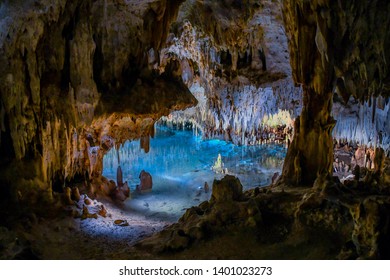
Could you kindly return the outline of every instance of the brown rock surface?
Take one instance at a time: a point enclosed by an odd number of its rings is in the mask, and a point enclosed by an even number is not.
[[[387,195],[377,195],[373,192],[369,193],[355,189],[353,193],[336,179],[322,177],[316,180],[314,188],[286,188],[275,187],[263,189],[259,192],[249,191],[243,193],[239,201],[220,202],[214,199],[187,210],[178,223],[172,225],[157,234],[138,243],[136,247],[140,250],[145,250],[166,258],[189,258],[193,257],[211,259],[221,258],[248,259],[325,259],[388,258],[389,237],[389,229],[387,225],[389,200]]]
[[[4,66],[0,68],[1,115],[1,162],[0,181],[2,186],[8,186],[9,190],[20,203],[36,205],[37,201],[48,203],[52,201],[52,190],[61,192],[64,180],[70,180],[78,174],[91,178],[102,175],[102,156],[111,148],[127,140],[148,136],[155,121],[172,110],[182,109],[195,104],[195,100],[181,81],[174,80],[145,71],[141,74],[143,66],[143,52],[151,48],[158,50],[165,41],[170,24],[175,18],[181,1],[148,1],[137,4],[126,1],[99,0],[95,1],[45,1],[24,1],[22,5],[12,2],[1,3],[0,64]],[[132,83],[139,77],[143,80],[141,85]],[[29,174],[23,177],[16,174]]]
[[[152,192],[153,182],[151,174],[143,170],[142,170],[139,176],[140,182],[140,183],[136,188],[137,192],[142,193]]]

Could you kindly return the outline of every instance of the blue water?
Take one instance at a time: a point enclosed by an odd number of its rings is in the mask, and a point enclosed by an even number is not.
[[[188,208],[210,198],[212,182],[215,178],[220,179],[225,175],[211,170],[220,153],[224,172],[238,177],[245,189],[269,184],[274,173],[280,172],[286,152],[285,147],[278,145],[244,146],[238,146],[219,140],[204,140],[194,135],[192,131],[186,130],[172,130],[166,127],[156,126],[155,138],[151,140],[149,153],[145,153],[140,147],[139,141],[128,141],[117,151],[112,149],[104,158],[103,163],[104,167],[103,175],[110,179],[116,180],[116,172],[118,164],[117,153],[119,151],[120,163],[124,177],[128,182],[133,196],[125,202],[128,209],[143,213],[147,216],[155,217],[169,221],[177,220],[184,212]],[[153,192],[146,194],[137,194],[134,189],[139,182],[139,175],[142,169],[151,174],[153,179]],[[210,192],[206,193],[203,188],[206,181],[210,187]]]

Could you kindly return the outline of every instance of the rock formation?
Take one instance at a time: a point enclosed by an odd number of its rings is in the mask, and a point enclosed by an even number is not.
[[[220,138],[242,145],[256,145],[272,138],[264,133],[269,126],[285,126],[292,127],[292,120],[300,113],[301,89],[294,86],[291,78],[286,35],[284,31],[280,7],[270,1],[264,1],[260,4],[254,2],[224,1],[187,1],[180,7],[178,20],[172,27],[173,33],[168,40],[167,47],[162,50],[160,56],[160,67],[169,61],[174,60],[180,62],[183,80],[199,102],[196,107],[172,114],[164,121],[179,124],[188,122],[202,133],[203,138]],[[264,120],[279,113],[286,115],[281,121],[271,125]]]
[[[0,9],[0,64],[4,66],[0,70],[1,114],[1,165],[0,180],[3,192],[24,206],[35,206],[38,201],[51,203],[53,190],[61,193],[65,182],[77,177],[84,177],[88,181],[101,176],[103,155],[110,149],[129,139],[148,137],[155,121],[172,110],[184,109],[197,103],[182,81],[171,79],[171,68],[163,75],[153,74],[146,66],[146,52],[152,48],[157,50],[164,45],[171,22],[175,19],[181,1],[167,1],[143,2],[139,5],[128,4],[124,1],[99,0],[95,1],[64,1],[45,1],[38,3],[31,1],[2,3]]]
[[[332,173],[333,153],[332,137],[331,133],[336,123],[331,115],[334,86],[339,95],[346,101],[352,96],[361,101],[370,100],[372,96],[382,95],[388,97],[388,70],[386,62],[388,58],[384,51],[388,43],[389,33],[389,19],[385,14],[389,4],[384,1],[367,2],[361,1],[352,1],[345,3],[330,1],[313,1],[309,2],[297,0],[291,1],[285,0],[283,6],[285,25],[289,40],[290,55],[293,77],[295,82],[301,84],[303,88],[303,106],[302,113],[295,123],[295,135],[287,154],[282,177],[285,182],[293,184],[312,184],[319,173]]]
[[[151,174],[143,170],[142,170],[139,176],[140,182],[140,183],[136,188],[137,192],[142,193],[152,192],[153,182]]]
[[[116,183],[102,176],[104,155],[129,140],[140,139],[140,148],[148,153],[155,122],[162,118],[165,123],[175,125],[188,123],[205,138],[222,138],[240,145],[253,145],[272,141],[289,143],[282,174],[274,176],[272,186],[243,193],[239,179],[229,176],[214,182],[211,199],[187,210],[179,221],[138,245],[141,251],[147,248],[156,253],[186,258],[182,249],[194,249],[217,241],[235,240],[224,247],[240,257],[237,242],[256,258],[389,258],[390,133],[389,87],[390,35],[390,3],[386,0],[362,1],[301,0],[263,1],[209,0],[151,0],[145,1],[109,0],[9,1],[0,2],[0,215],[5,218],[0,224],[11,228],[15,219],[27,216],[32,227],[38,223],[40,216],[52,216],[59,212],[47,210],[55,206],[71,209],[71,216],[89,220],[107,216],[107,210],[94,199],[102,196],[124,201],[131,193],[119,167]],[[2,247],[36,259],[37,254],[21,250],[11,229],[0,227]],[[143,170],[139,189],[143,192],[152,190],[152,176]],[[340,181],[333,173],[335,169],[351,174]],[[118,219],[115,225],[128,226],[127,220]],[[229,256],[230,252],[224,251],[215,257]],[[6,258],[18,258],[17,254],[7,254]],[[335,146],[338,150],[336,157],[332,154]]]

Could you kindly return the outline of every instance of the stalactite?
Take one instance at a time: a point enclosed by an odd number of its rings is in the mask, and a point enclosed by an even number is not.
[[[142,136],[140,139],[140,147],[146,152],[144,153],[148,153],[150,149],[150,137],[148,136]]]
[[[386,152],[390,150],[390,123],[387,121],[390,117],[390,104],[380,101],[373,101],[372,104],[376,103],[374,119],[372,119],[374,108],[374,106],[368,107],[368,103],[367,101],[363,104],[358,104],[358,102],[351,98],[346,107],[339,104],[334,105],[333,113],[334,117],[337,121],[336,125],[333,131],[333,138],[341,140],[345,142],[355,142],[360,145],[365,145],[369,147],[382,147]],[[383,108],[380,104],[383,103]]]

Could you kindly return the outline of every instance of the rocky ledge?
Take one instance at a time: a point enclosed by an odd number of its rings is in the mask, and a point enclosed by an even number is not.
[[[135,246],[140,250],[146,250],[163,258],[184,259],[192,258],[207,259],[233,258],[239,259],[389,259],[389,238],[390,200],[389,196],[390,184],[390,162],[387,158],[381,177],[377,177],[374,171],[369,171],[364,178],[359,180],[340,182],[337,177],[319,177],[312,188],[299,187],[289,188],[281,184],[277,184],[264,188],[256,188],[243,193],[241,184],[237,178],[228,175],[221,180],[214,180],[211,199],[187,210],[179,221],[153,236],[142,241]]]

